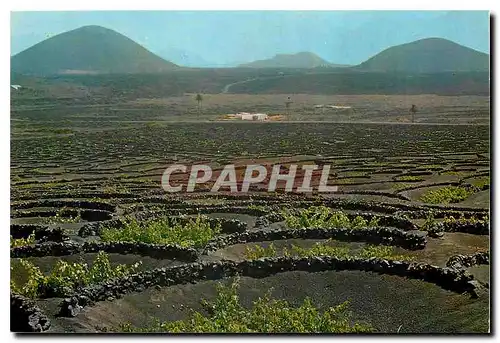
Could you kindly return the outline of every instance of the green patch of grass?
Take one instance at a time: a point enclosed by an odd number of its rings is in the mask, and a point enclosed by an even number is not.
[[[100,251],[90,267],[85,263],[69,263],[59,259],[48,275],[44,275],[39,267],[27,260],[20,259],[16,265],[11,267],[11,290],[15,293],[23,295],[31,298],[35,298],[43,294],[44,290],[48,288],[53,290],[58,294],[65,294],[67,290],[72,290],[79,286],[83,286],[101,282],[112,278],[126,275],[134,272],[137,268],[140,262],[129,266],[123,264],[112,267],[107,253]],[[25,282],[20,284],[12,279],[12,274],[25,276]]]
[[[119,229],[111,227],[104,228],[101,234],[102,241],[116,241],[137,242],[179,245],[183,247],[199,247],[203,246],[222,231],[219,223],[215,227],[211,227],[210,223],[205,217],[199,216],[195,219],[189,219],[183,223],[165,218],[159,218],[146,221],[142,223],[133,218],[127,218],[124,228]]]
[[[463,187],[453,186],[447,186],[434,190],[430,190],[426,192],[420,196],[420,201],[433,204],[441,204],[456,203],[465,200],[469,196],[475,191],[467,189]]]
[[[140,332],[144,333],[157,332],[180,333],[365,333],[375,331],[370,325],[352,321],[351,314],[348,310],[349,303],[345,302],[337,306],[328,308],[323,312],[313,305],[310,299],[306,298],[299,307],[293,307],[287,301],[271,298],[271,289],[262,297],[257,298],[249,309],[242,306],[238,293],[239,284],[237,280],[229,286],[225,286],[219,283],[217,287],[217,298],[211,302],[204,300],[202,303],[208,314],[193,311],[188,319],[178,321],[162,322],[157,321],[150,327],[138,328],[128,324],[122,325],[120,329],[124,332]]]
[[[330,208],[323,206],[312,206],[307,209],[302,211],[298,215],[290,213],[286,211],[282,211],[282,214],[285,218],[286,225],[291,228],[351,228],[356,229],[368,227],[374,227],[378,225],[378,218],[374,217],[368,222],[367,220],[360,216],[358,216],[351,220],[347,215],[347,214],[341,211],[336,211]]]

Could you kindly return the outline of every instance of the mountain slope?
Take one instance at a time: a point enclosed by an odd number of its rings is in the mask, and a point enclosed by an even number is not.
[[[383,51],[357,66],[356,69],[361,69],[365,71],[390,72],[425,73],[444,72],[479,71],[489,71],[489,55],[441,38],[428,38],[408,43],[391,47]]]
[[[153,49],[154,53],[163,58],[174,63],[179,66],[185,67],[196,68],[204,68],[215,67],[217,64],[206,60],[201,56],[193,52],[167,46],[162,48],[154,50]]]
[[[261,60],[239,65],[239,67],[260,68],[311,68],[331,66],[341,66],[331,64],[325,60],[311,52],[301,52],[294,54],[278,54],[273,57],[269,59]]]
[[[44,75],[50,74],[73,73],[151,73],[166,71],[176,67],[176,65],[161,58],[122,34],[109,29],[98,26],[85,26],[80,28],[57,35],[41,42],[11,57],[11,71],[20,73]]]

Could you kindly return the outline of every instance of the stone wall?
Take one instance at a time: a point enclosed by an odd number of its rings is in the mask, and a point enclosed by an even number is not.
[[[51,324],[49,319],[40,309],[33,300],[23,297],[23,296],[11,293],[10,296],[10,330],[13,332],[42,332],[48,330]]]
[[[478,288],[483,287],[470,274],[463,270],[439,267],[423,263],[417,263],[379,259],[342,258],[324,256],[307,258],[287,257],[277,257],[237,262],[232,261],[198,262],[179,266],[150,270],[107,281],[101,284],[88,286],[78,290],[74,296],[64,299],[61,304],[60,315],[65,316],[76,316],[84,306],[87,306],[99,301],[110,301],[132,292],[141,292],[148,288],[156,285],[163,286],[169,286],[206,280],[217,280],[238,275],[259,278],[265,277],[283,272],[295,271],[318,272],[332,270],[357,270],[394,275],[427,281],[449,290],[461,293],[467,292],[473,297],[478,297]]]

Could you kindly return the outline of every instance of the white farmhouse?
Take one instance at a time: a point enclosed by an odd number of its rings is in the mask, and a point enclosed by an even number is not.
[[[253,118],[251,118],[255,121],[263,121],[268,119],[268,115],[263,113],[255,113],[257,114],[253,114]]]
[[[244,112],[240,112],[236,114],[233,116],[242,120],[257,121],[263,121],[268,119],[268,115],[263,113],[252,113]]]

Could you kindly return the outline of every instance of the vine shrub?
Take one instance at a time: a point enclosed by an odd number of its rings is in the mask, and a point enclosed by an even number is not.
[[[358,229],[368,227],[374,227],[378,225],[379,218],[373,217],[369,222],[361,216],[356,216],[352,221],[344,211],[336,211],[328,207],[322,206],[312,206],[302,211],[297,215],[283,210],[282,215],[284,216],[286,225],[291,228],[347,228]]]
[[[199,215],[196,219],[190,219],[186,222],[180,223],[178,221],[166,218],[157,218],[146,221],[142,223],[134,218],[127,219],[123,228],[116,228],[110,227],[104,228],[101,234],[101,240],[109,242],[117,241],[134,242],[140,242],[158,244],[167,244],[178,245],[182,247],[201,247],[222,231],[220,223],[212,227],[207,219]]]
[[[73,223],[77,223],[82,221],[80,210],[76,215],[67,215],[69,209],[65,207],[62,207],[54,216],[50,217],[46,217],[42,219],[42,222],[46,224],[56,224]]]
[[[456,203],[464,200],[472,194],[474,193],[474,190],[462,187],[456,186],[447,186],[434,190],[430,190],[421,195],[420,200],[427,203],[436,204],[443,204]]]
[[[358,252],[354,252],[347,246],[332,246],[328,244],[332,241],[328,240],[324,242],[318,242],[309,248],[303,248],[292,244],[291,248],[283,248],[282,255],[287,256],[309,257],[322,256],[332,256],[340,258],[355,257],[368,259],[369,258],[376,258],[396,260],[412,260],[413,256],[402,255],[396,254],[394,247],[388,246],[366,245]],[[250,260],[268,257],[274,257],[278,256],[278,252],[272,243],[267,248],[257,245],[253,247],[247,247],[245,253],[245,257]]]
[[[245,256],[249,259],[257,259],[265,257],[272,257],[277,256],[277,252],[272,243],[266,248],[259,245],[255,245],[252,249],[252,247],[246,247]]]
[[[477,216],[472,216],[469,218],[465,218],[464,214],[462,213],[459,218],[454,218],[454,216],[445,216],[444,220],[443,221],[444,224],[470,224],[472,225],[480,223],[484,224],[489,223],[489,218],[488,214],[486,214],[481,218],[475,217]]]
[[[14,239],[12,235],[10,237],[10,247],[13,248],[20,247],[28,245],[35,244],[36,240],[35,237],[35,233],[31,233],[27,238],[24,238]]]
[[[202,303],[208,314],[193,311],[188,319],[177,321],[165,322],[161,323],[157,321],[149,327],[139,328],[126,324],[121,326],[121,331],[128,332],[209,333],[367,333],[375,330],[369,325],[352,321],[351,314],[348,310],[349,303],[345,302],[337,306],[329,308],[322,312],[312,304],[310,299],[306,298],[299,307],[292,307],[287,301],[272,298],[269,291],[262,297],[254,301],[250,309],[246,309],[241,305],[238,293],[238,280],[227,286],[218,283],[217,288],[217,297],[213,302],[203,301]]]
[[[44,275],[38,266],[27,260],[23,259],[19,259],[20,270],[11,265],[11,290],[15,293],[23,295],[30,298],[34,298],[50,294],[61,295],[65,295],[70,292],[81,286],[98,283],[110,279],[127,275],[136,271],[141,262],[136,263],[132,265],[124,265],[122,264],[112,267],[107,253],[100,251],[90,267],[85,263],[71,263],[61,260],[57,262],[48,275]],[[23,284],[19,284],[12,279],[13,273],[23,273],[27,280]]]
[[[436,226],[437,221],[434,217],[434,213],[430,212],[426,215],[426,217],[425,221],[420,228],[423,231],[427,231],[432,230],[432,228]]]

